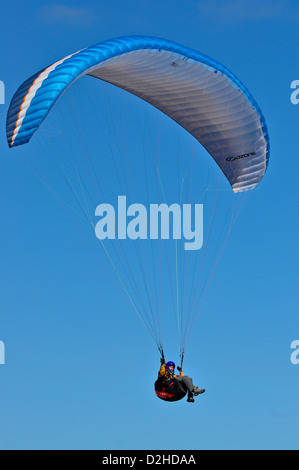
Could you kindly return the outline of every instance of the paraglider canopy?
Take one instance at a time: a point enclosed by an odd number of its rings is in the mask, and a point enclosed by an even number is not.
[[[231,72],[218,62],[196,51],[164,39],[140,36],[132,36],[112,40],[87,48],[63,58],[30,78],[17,91],[11,103],[7,118],[7,139],[10,147],[21,145],[28,142],[39,127],[63,92],[76,80],[83,75],[89,75],[113,84],[145,100],[173,119],[197,139],[207,150],[219,166],[231,185],[234,193],[254,188],[260,181],[266,171],[269,155],[269,142],[267,129],[263,115],[255,100],[243,84]]]

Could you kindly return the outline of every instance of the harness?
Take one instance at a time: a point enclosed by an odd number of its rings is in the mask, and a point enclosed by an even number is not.
[[[159,377],[155,383],[155,392],[157,397],[165,401],[169,401],[171,402],[180,400],[185,397],[187,393],[187,389],[182,382],[178,381],[174,376],[174,370],[171,378],[167,379],[164,377]],[[181,354],[181,364],[180,368],[182,369],[184,357],[184,351]],[[162,358],[165,362],[165,359],[163,349],[159,349]]]

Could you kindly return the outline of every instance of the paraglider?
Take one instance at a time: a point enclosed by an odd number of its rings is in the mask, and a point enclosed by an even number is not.
[[[194,403],[194,397],[199,395],[205,393],[205,389],[200,389],[196,386],[194,386],[192,378],[183,374],[182,367],[182,362],[180,367],[178,365],[179,375],[174,375],[175,367],[175,363],[171,361],[165,362],[164,354],[161,358],[161,364],[159,372],[157,381],[155,383],[155,391],[157,396],[161,399],[167,401],[177,401],[183,399],[188,392],[187,402]]]
[[[216,163],[220,170],[219,180],[223,178],[228,187],[224,189],[235,197],[255,188],[261,181],[267,169],[269,158],[269,136],[263,113],[252,95],[238,78],[219,62],[199,52],[165,39],[143,36],[130,36],[110,40],[81,50],[65,57],[37,73],[23,83],[14,95],[8,111],[6,129],[8,146],[12,148],[27,144],[42,126],[52,109],[56,108],[58,100],[76,81],[87,75],[136,96],[170,118],[178,128],[183,129],[199,142],[206,151],[212,164]],[[210,214],[205,242],[199,236],[196,245],[188,244],[183,258],[179,249],[179,237],[173,237],[174,254],[172,263],[168,251],[170,245],[162,245],[160,236],[157,257],[154,253],[154,240],[148,240],[147,230],[146,207],[137,203],[133,187],[134,204],[129,206],[135,210],[128,215],[136,217],[131,224],[122,223],[122,235],[113,246],[108,244],[114,243],[117,218],[106,215],[96,227],[93,217],[94,211],[97,206],[96,216],[104,215],[103,205],[94,204],[96,191],[102,180],[107,179],[105,165],[97,172],[96,164],[101,162],[101,157],[97,156],[93,162],[89,154],[80,173],[80,162],[72,160],[76,132],[68,134],[63,131],[46,141],[44,148],[46,152],[50,140],[60,159],[59,146],[55,147],[55,138],[61,137],[70,140],[71,155],[67,155],[67,163],[58,166],[76,201],[80,210],[100,242],[106,257],[134,311],[161,353],[163,349],[162,326],[163,312],[169,310],[171,296],[177,321],[179,350],[182,357],[206,295],[228,236],[239,212],[239,203],[230,214],[231,208],[224,197],[218,198],[220,183],[211,189],[208,183],[204,186],[203,197],[199,193],[201,174],[191,175],[195,164],[192,159],[189,181],[186,169],[178,171],[178,190],[181,200],[185,194],[189,201],[196,190],[196,200],[204,200]],[[205,392],[193,386],[192,379],[180,373],[179,377],[172,377],[172,365],[162,363],[155,390],[158,397],[168,401],[177,401],[188,394],[188,401],[192,402],[193,396]],[[154,170],[152,179],[156,178],[159,193],[155,197],[155,207],[161,207],[162,194],[166,201],[166,192],[162,182],[161,162],[154,159]],[[124,247],[118,242],[131,238],[136,253],[136,265],[141,270],[131,269],[132,263],[127,253],[128,245]],[[228,213],[223,216],[219,237],[214,224],[214,215],[223,211],[217,206],[220,198]],[[218,235],[210,256],[207,250],[207,243],[213,239],[213,232]],[[169,180],[169,166],[174,160],[170,154],[163,163]],[[166,293],[167,299],[163,304],[162,297],[164,291],[166,272],[170,280]],[[177,159],[180,165],[190,165],[184,151],[183,156]],[[94,145],[101,146],[100,138],[91,131]],[[207,193],[212,194],[212,200],[209,206],[206,200]],[[191,235],[191,208],[188,213],[190,221],[188,231]],[[85,183],[84,174],[90,178],[92,184]],[[116,170],[124,167],[113,160]],[[144,209],[136,218],[137,206]],[[200,213],[198,218],[201,222],[201,204],[196,205]],[[148,184],[140,184],[144,187],[148,199]],[[121,179],[118,173],[111,183]],[[112,221],[107,234],[108,219]],[[148,172],[146,157],[143,165]],[[129,179],[131,184],[132,176],[129,167]],[[175,207],[180,210],[179,204],[165,207]],[[137,158],[133,166],[141,162]],[[142,262],[141,250],[145,254]],[[101,109],[101,102],[95,109]],[[122,198],[127,197],[122,190]],[[95,123],[91,113],[90,120]],[[223,243],[220,238],[224,232]],[[82,154],[87,154],[84,147]],[[182,275],[185,269],[187,276]]]

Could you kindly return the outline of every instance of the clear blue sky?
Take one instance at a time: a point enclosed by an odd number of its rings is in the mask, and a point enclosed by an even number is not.
[[[1,281],[0,286],[0,338],[6,346],[6,364],[0,366],[0,449],[77,448],[92,449],[299,449],[299,367],[290,363],[290,342],[299,339],[298,304],[298,135],[299,106],[290,104],[290,83],[298,78],[299,6],[297,1],[270,0],[192,1],[144,1],[33,1],[17,0],[13,3],[1,2],[0,13],[1,48],[0,53],[0,78],[6,86],[6,104],[0,106]],[[154,345],[105,271],[95,258],[53,196],[23,164],[31,150],[27,148],[25,154],[8,150],[5,135],[5,119],[10,99],[19,85],[35,72],[72,52],[111,38],[135,34],[163,37],[191,47],[217,59],[236,74],[250,90],[262,109],[268,125],[271,142],[270,166],[261,184],[247,199],[226,245],[186,354],[185,372],[208,391],[192,405],[182,401],[176,404],[166,404],[154,397],[153,386],[159,364],[159,355]],[[169,340],[169,353],[177,362],[177,349]],[[128,149],[133,159],[132,134],[128,129]],[[33,147],[33,157],[38,155],[37,148]]]

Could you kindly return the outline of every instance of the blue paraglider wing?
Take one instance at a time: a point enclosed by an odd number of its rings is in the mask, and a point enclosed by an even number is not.
[[[203,145],[219,166],[236,192],[252,189],[260,182],[266,170],[269,157],[269,140],[267,128],[262,112],[253,97],[242,83],[228,70],[218,62],[198,52],[170,41],[153,37],[131,36],[112,40],[87,48],[68,56],[46,68],[26,81],[18,90],[12,100],[7,117],[7,138],[9,146],[13,147],[28,143],[60,96],[75,80],[84,75],[89,75],[113,84],[137,96],[153,105],[174,120],[191,134]]]

